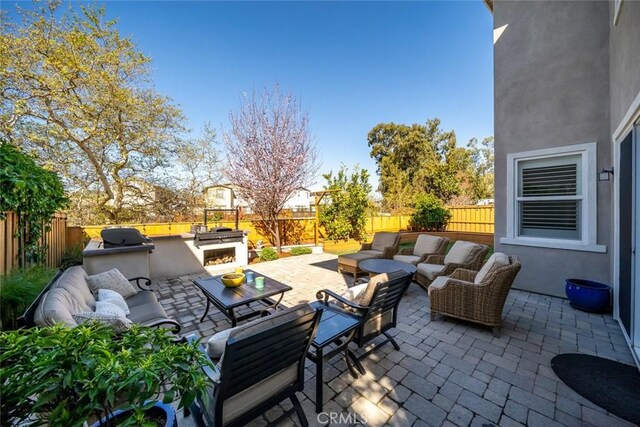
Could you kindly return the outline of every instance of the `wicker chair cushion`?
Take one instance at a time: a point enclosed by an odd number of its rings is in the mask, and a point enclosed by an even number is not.
[[[421,274],[426,277],[430,280],[434,280],[437,274],[444,270],[445,266],[444,265],[434,264],[421,263],[417,265],[417,271]]]
[[[467,264],[471,262],[482,248],[482,246],[471,242],[461,241],[456,241],[452,247],[449,252],[445,257],[444,264],[454,263],[455,264]]]
[[[395,245],[398,235],[397,233],[385,232],[379,232],[374,235],[373,241],[371,247],[373,250],[382,251],[387,247],[391,247]]]
[[[428,235],[423,234],[418,236],[416,243],[414,247],[413,254],[417,256],[420,256],[424,254],[434,254],[437,250],[441,243],[444,239],[440,237]]]
[[[409,263],[414,263],[420,260],[421,257],[417,255],[394,255],[393,259],[397,261]]]
[[[381,252],[370,250],[361,251],[356,253],[343,255],[339,256],[338,260],[339,264],[350,265],[348,266],[357,267],[359,262],[368,259],[379,258],[382,254]]]
[[[492,273],[496,270],[502,267],[508,266],[511,263],[507,254],[497,252],[492,255],[482,267],[475,277],[474,282],[476,284],[480,284],[488,275]]]

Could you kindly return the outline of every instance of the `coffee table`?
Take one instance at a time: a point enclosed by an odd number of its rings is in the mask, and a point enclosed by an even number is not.
[[[323,310],[321,319],[315,336],[310,347],[314,349],[308,352],[307,356],[316,366],[316,390],[315,405],[316,413],[322,412],[323,400],[323,364],[338,354],[343,353],[348,367],[353,377],[358,377],[353,365],[363,374],[365,373],[364,369],[356,356],[348,349],[348,345],[352,340],[357,328],[363,321],[363,319],[353,314],[332,305],[326,305],[321,301],[315,301],[308,304],[317,310]],[[337,346],[326,353],[324,351],[331,343]]]
[[[417,271],[417,267],[410,263],[388,259],[367,259],[359,263],[359,268],[364,271],[372,275],[385,273],[389,273],[395,271],[402,270],[412,274]]]
[[[261,302],[265,304],[270,308],[276,309],[283,297],[285,292],[290,291],[291,287],[266,276],[263,289],[257,289],[254,283],[244,283],[238,287],[230,288],[223,285],[220,279],[222,275],[201,279],[195,279],[193,282],[203,293],[207,301],[206,309],[200,320],[202,322],[208,313],[211,303],[226,316],[234,327],[241,321],[260,315],[263,310],[257,310],[241,316],[237,316],[233,310],[243,305],[249,306],[253,302]],[[269,297],[280,295],[275,301]],[[261,274],[254,272],[255,278]],[[245,270],[247,272],[252,270]]]

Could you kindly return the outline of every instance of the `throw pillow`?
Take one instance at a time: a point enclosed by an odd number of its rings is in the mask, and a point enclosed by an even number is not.
[[[208,340],[207,345],[207,351],[210,357],[214,359],[221,359],[223,355],[229,335],[234,328],[230,328],[222,331],[215,334]]]
[[[113,326],[115,332],[119,333],[127,330],[132,324],[130,320],[125,317],[121,317],[112,315],[94,312],[84,312],[82,313],[73,314],[72,316],[76,323],[81,324],[90,321],[96,321]]]
[[[102,301],[109,302],[116,305],[122,309],[126,315],[130,315],[130,310],[124,298],[119,293],[112,290],[104,289],[98,289],[98,301]]]
[[[137,294],[136,290],[130,282],[124,277],[120,271],[114,268],[114,269],[101,273],[87,277],[86,281],[91,291],[94,295],[98,294],[99,289],[107,289],[112,290],[120,294],[125,299]]]
[[[95,313],[101,314],[120,317],[122,318],[126,318],[125,311],[117,305],[106,301],[96,301],[96,308]]]

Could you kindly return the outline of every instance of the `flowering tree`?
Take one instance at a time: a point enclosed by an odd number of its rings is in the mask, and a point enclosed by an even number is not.
[[[225,177],[237,187],[239,195],[250,203],[254,211],[261,216],[269,233],[271,242],[281,251],[281,243],[278,216],[286,202],[298,188],[311,184],[318,168],[316,148],[309,133],[308,114],[302,110],[291,93],[282,93],[278,84],[272,92],[266,89],[259,93],[253,92],[251,96],[244,94],[241,107],[236,111],[230,113],[231,130],[223,134],[228,164],[224,170]]]

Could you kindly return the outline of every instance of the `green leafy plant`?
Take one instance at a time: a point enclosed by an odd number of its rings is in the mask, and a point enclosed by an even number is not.
[[[451,216],[450,211],[445,207],[443,202],[435,196],[430,194],[418,196],[415,202],[415,211],[412,216],[410,222],[411,228],[418,231],[445,231],[446,227]]]
[[[296,256],[310,254],[312,253],[312,249],[308,247],[295,247],[291,249],[290,253],[292,256]]]
[[[74,266],[83,264],[83,248],[81,244],[78,244],[67,248],[63,254],[60,266],[60,268],[65,269]]]
[[[20,266],[24,267],[27,262],[39,262],[42,257],[43,251],[39,244],[39,240],[45,231],[51,217],[58,209],[65,207],[67,203],[62,182],[56,173],[45,169],[38,165],[33,158],[22,152],[17,147],[0,140],[0,187],[2,191],[0,199],[0,219],[4,219],[5,212],[14,210],[18,215],[18,240],[21,246]]]
[[[96,323],[87,323],[74,328],[57,327],[37,328],[0,333],[0,381],[2,385],[3,397],[0,408],[2,425],[20,425],[25,422],[31,425],[80,426],[91,417],[98,419],[111,414],[118,408],[128,412],[117,419],[118,425],[144,425],[146,412],[158,400],[168,403],[179,400],[179,408],[188,407],[197,396],[205,392],[208,381],[201,368],[206,364],[212,367],[196,343],[176,343],[166,329],[142,327],[136,324],[120,336],[115,336],[112,327]]]
[[[271,261],[276,260],[280,257],[279,256],[275,248],[268,247],[261,250],[260,259],[262,261]]]
[[[15,329],[17,325],[16,321],[18,317],[22,315],[28,306],[34,301],[37,296],[47,284],[56,275],[56,270],[51,268],[39,266],[35,266],[30,268],[13,270],[12,272],[4,276],[0,275],[0,312],[1,330],[8,330]]]
[[[325,197],[326,203],[320,206],[319,219],[320,224],[325,230],[328,239],[335,241],[353,239],[360,241],[366,239],[366,230],[365,230],[367,215],[370,207],[369,194],[372,188],[368,181],[369,177],[368,172],[356,165],[351,175],[349,177],[347,167],[343,165],[335,176],[331,172],[322,176],[328,181],[324,189],[328,191]]]

